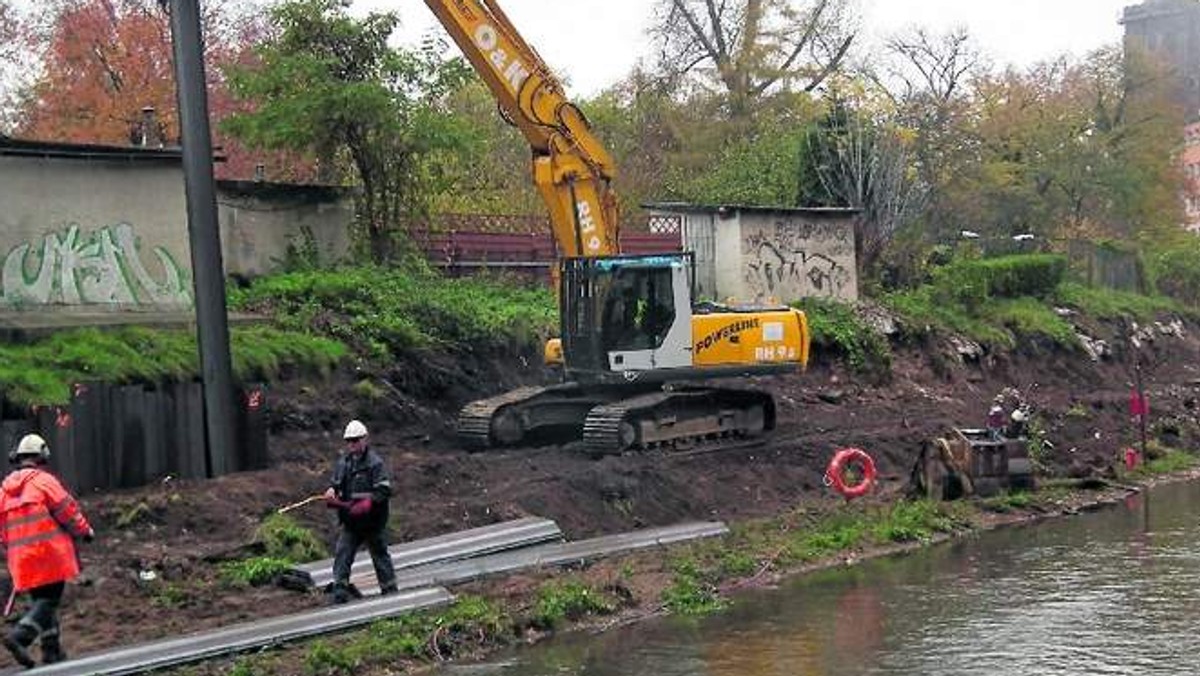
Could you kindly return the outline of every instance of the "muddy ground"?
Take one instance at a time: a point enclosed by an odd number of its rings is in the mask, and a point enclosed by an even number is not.
[[[1029,343],[1014,354],[965,359],[949,342],[897,347],[889,378],[857,376],[832,356],[819,357],[806,374],[752,380],[751,384],[775,393],[779,407],[779,427],[764,445],[721,452],[686,455],[630,455],[593,460],[567,446],[474,454],[456,448],[450,431],[457,407],[467,399],[543,378],[531,355],[438,357],[425,355],[377,374],[348,368],[326,383],[280,382],[271,388],[271,468],[202,482],[163,481],[142,489],[81,496],[100,538],[82,549],[85,579],[69,588],[63,620],[66,645],[75,655],[313,607],[323,598],[270,588],[233,589],[216,576],[218,562],[254,553],[254,528],[276,508],[321,491],[340,445],[340,430],[350,416],[363,416],[372,430],[373,445],[391,464],[395,486],[393,539],[409,540],[527,515],[552,518],[573,538],[699,519],[741,520],[773,515],[807,501],[829,506],[838,502],[821,483],[826,465],[835,449],[853,445],[871,452],[881,469],[882,493],[902,494],[921,443],[955,426],[980,426],[992,397],[1007,386],[1019,389],[1034,408],[1037,422],[1053,445],[1047,458],[1048,472],[1063,476],[1107,475],[1121,448],[1138,439],[1126,412],[1134,371],[1131,351],[1125,347],[1096,363],[1082,352],[1065,353]],[[1139,358],[1151,405],[1152,434],[1173,447],[1196,448],[1199,387],[1200,327],[1164,326],[1145,332]],[[336,532],[330,514],[317,505],[293,513],[332,542]],[[364,389],[364,378],[378,385]]]

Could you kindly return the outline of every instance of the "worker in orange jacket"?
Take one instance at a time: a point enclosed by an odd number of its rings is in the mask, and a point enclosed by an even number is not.
[[[38,434],[27,434],[8,458],[18,467],[0,484],[0,542],[4,546],[14,594],[28,592],[33,603],[16,625],[3,639],[3,644],[18,662],[27,668],[36,665],[28,650],[40,638],[43,662],[48,664],[64,660],[66,656],[61,645],[57,614],[66,583],[80,573],[74,538],[92,541],[95,533],[74,499],[55,476],[46,469],[51,454],[47,444]]]

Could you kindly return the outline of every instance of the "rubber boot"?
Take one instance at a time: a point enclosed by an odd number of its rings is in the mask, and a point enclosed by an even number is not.
[[[4,645],[18,663],[25,667],[30,668],[34,667],[36,663],[29,653],[28,648],[37,637],[37,632],[31,627],[25,624],[19,624],[6,634],[3,640]]]
[[[345,604],[351,600],[351,593],[347,585],[343,583],[335,583],[332,590],[331,604],[336,605]]]
[[[42,660],[43,664],[52,664],[66,660],[67,656],[60,643],[59,637],[56,633],[55,635],[43,635],[41,639]]]
[[[389,584],[381,586],[381,595],[385,596],[398,593],[398,586],[394,583]]]

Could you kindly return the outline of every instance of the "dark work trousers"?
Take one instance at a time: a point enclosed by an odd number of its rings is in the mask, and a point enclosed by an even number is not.
[[[383,591],[393,590],[396,584],[394,568],[389,554],[386,539],[386,528],[366,531],[359,531],[343,526],[337,541],[333,571],[335,586],[346,587],[349,581],[354,560],[359,547],[366,544],[370,554],[379,585]]]
[[[28,590],[32,600],[32,605],[21,618],[18,623],[18,627],[27,627],[30,631],[25,634],[31,636],[30,642],[40,637],[46,643],[57,643],[59,632],[58,611],[65,588],[65,582],[57,582]]]

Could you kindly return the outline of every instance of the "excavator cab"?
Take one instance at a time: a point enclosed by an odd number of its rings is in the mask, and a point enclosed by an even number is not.
[[[573,379],[589,382],[635,381],[645,372],[692,367],[691,304],[692,260],[690,254],[655,255],[565,259],[562,264],[560,297],[563,305],[562,336],[567,374]]]

